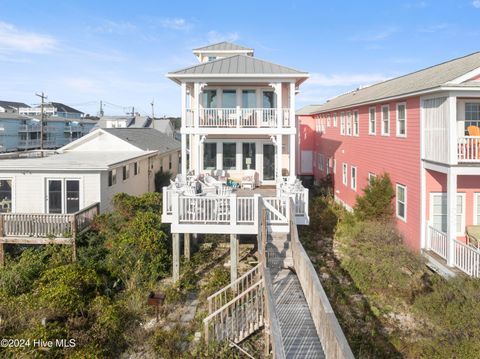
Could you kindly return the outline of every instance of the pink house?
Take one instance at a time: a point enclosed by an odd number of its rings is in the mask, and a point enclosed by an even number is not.
[[[453,267],[475,277],[480,277],[480,252],[476,232],[480,225],[480,52],[466,56],[338,96],[321,105],[307,106],[297,112],[298,125],[300,129],[299,154],[301,161],[311,161],[312,165],[302,164],[297,170],[300,175],[313,175],[315,182],[330,173],[334,179],[334,197],[348,208],[352,207],[371,177],[385,172],[389,173],[396,193],[395,204],[397,225],[409,247],[424,254],[433,266],[447,275],[454,274]]]

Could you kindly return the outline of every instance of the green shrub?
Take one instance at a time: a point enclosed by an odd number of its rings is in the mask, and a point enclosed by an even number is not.
[[[208,277],[206,282],[203,286],[203,290],[208,296],[216,292],[230,283],[230,271],[223,266],[216,266],[211,272]]]
[[[167,359],[174,359],[185,356],[181,354],[186,351],[186,346],[188,343],[188,339],[185,332],[185,329],[178,325],[174,326],[171,330],[162,328],[157,329],[151,339],[151,343],[153,348],[159,357]]]
[[[393,200],[395,193],[390,179],[388,174],[385,173],[375,178],[374,177],[363,191],[364,195],[357,197],[354,209],[356,217],[361,220],[367,220],[371,221],[376,220],[383,221],[392,219],[394,213]]]
[[[183,269],[180,277],[179,284],[178,284],[181,289],[186,291],[190,291],[196,288],[199,278],[198,274],[196,273],[195,266],[191,261],[187,261],[182,264]]]
[[[155,174],[155,191],[161,193],[164,186],[166,186],[170,185],[170,180],[172,177],[172,173],[168,171],[166,172],[160,171]]]

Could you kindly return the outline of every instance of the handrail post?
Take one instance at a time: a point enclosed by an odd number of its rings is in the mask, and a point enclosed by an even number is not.
[[[237,199],[236,194],[231,194],[229,200],[230,198],[230,224],[233,226],[235,226],[237,222]]]
[[[72,261],[76,261],[76,246],[77,226],[77,216],[78,215],[75,214],[71,215],[71,223],[72,249]]]

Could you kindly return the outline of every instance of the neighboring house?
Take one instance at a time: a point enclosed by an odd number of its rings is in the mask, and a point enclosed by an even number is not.
[[[19,102],[7,101],[0,100],[0,113],[17,113],[19,112],[19,108],[26,108],[30,107],[27,104]]]
[[[82,112],[62,103],[54,102],[48,102],[43,105],[43,112],[45,116],[59,117],[73,119],[79,119],[83,116],[83,112]],[[18,113],[29,116],[41,116],[42,111],[42,107],[39,105],[35,107],[21,107],[18,109]]]
[[[155,118],[152,122],[151,127],[169,136],[174,137],[175,135],[175,130],[174,125],[173,125],[171,120],[167,118]]]
[[[97,124],[96,128],[153,128],[159,131],[172,137],[174,137],[175,130],[173,125],[170,119],[164,118],[154,118],[147,116],[102,116],[99,120]]]
[[[395,192],[395,214],[399,230],[403,233],[407,245],[413,249],[426,251],[427,255],[434,253],[447,261],[448,266],[455,266],[473,276],[480,276],[480,254],[474,236],[465,237],[466,230],[473,233],[471,225],[480,225],[480,52],[472,54],[396,78],[353,91],[329,100],[325,104],[304,108],[298,112],[300,127],[306,129],[307,136],[299,138],[303,160],[307,161],[312,156],[312,173],[317,181],[328,174],[333,176],[335,198],[349,207],[354,206],[357,197],[367,185],[370,178],[385,172],[389,173]]]
[[[123,192],[133,195],[138,195],[154,190],[154,175],[163,167],[171,167],[171,172],[176,173],[180,148],[179,143],[153,129],[125,129],[105,130],[99,129],[63,147],[53,154],[44,157],[7,159],[0,160],[0,208],[1,212],[26,213],[73,213],[99,201],[101,212],[110,208],[111,200],[116,193]]]

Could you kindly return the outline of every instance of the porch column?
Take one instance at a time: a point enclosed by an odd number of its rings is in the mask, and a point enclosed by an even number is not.
[[[236,234],[231,234],[230,237],[230,266],[231,282],[233,282],[237,279],[238,267],[238,261],[239,257],[238,248],[239,248],[237,236]]]
[[[277,179],[280,179],[282,176],[282,166],[283,168],[282,159],[283,154],[282,143],[282,135],[280,134],[276,136],[277,148]]]
[[[290,82],[289,87],[289,116],[290,116],[289,120],[290,128],[295,129],[295,134],[290,134],[289,151],[289,173],[291,177],[296,176],[296,135],[297,129],[296,131],[295,110],[295,88],[296,90],[295,82]]]
[[[190,233],[184,233],[184,257],[189,260],[190,260]]]
[[[173,252],[172,254],[173,264],[173,268],[172,272],[173,282],[175,283],[178,281],[180,273],[179,267],[180,265],[180,244],[179,233],[172,233],[172,248]]]
[[[181,173],[184,181],[186,181],[187,169],[187,138],[186,134],[182,132],[181,135]]]
[[[455,168],[449,167],[447,175],[447,240],[447,248],[448,246],[447,255],[447,266],[454,267],[455,257],[454,248],[455,250],[454,241],[456,238],[456,228],[457,206],[457,174]]]
[[[283,108],[282,104],[283,100],[282,91],[282,83],[276,83],[274,87],[276,96],[276,100],[277,118],[277,127],[282,129],[283,125]]]
[[[294,134],[290,134],[289,139],[290,139],[289,144],[289,173],[290,177],[295,177],[296,175],[296,155],[295,140],[295,136]]]

